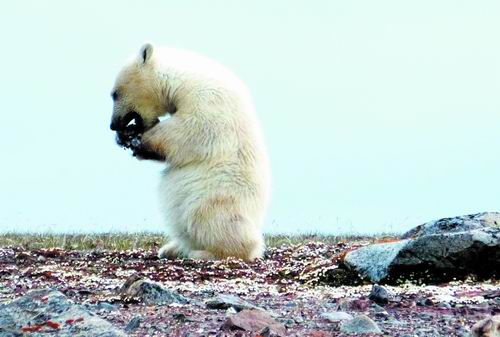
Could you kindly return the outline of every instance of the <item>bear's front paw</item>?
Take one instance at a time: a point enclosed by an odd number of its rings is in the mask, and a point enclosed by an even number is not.
[[[149,149],[149,148],[145,147],[141,140],[140,139],[136,146],[131,146],[131,148],[133,152],[133,156],[138,158],[139,159],[148,160],[165,161],[166,158],[162,155]]]

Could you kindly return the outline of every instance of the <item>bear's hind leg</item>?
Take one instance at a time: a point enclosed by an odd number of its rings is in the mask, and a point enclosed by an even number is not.
[[[215,260],[216,258],[217,257],[208,251],[204,250],[193,250],[195,251],[191,251],[188,255],[188,258],[196,260],[205,260],[203,261]]]
[[[214,219],[207,219],[207,221],[199,225],[192,226],[191,231],[193,245],[196,249],[188,253],[189,258],[207,260],[217,259],[224,259],[230,257],[239,258],[246,261],[251,261],[262,257],[264,249],[264,241],[259,229],[243,217],[224,214],[222,212]]]
[[[159,258],[174,259],[181,258],[183,254],[182,253],[182,249],[180,245],[177,241],[173,240],[167,243],[163,246],[162,246],[158,252],[158,256]]]

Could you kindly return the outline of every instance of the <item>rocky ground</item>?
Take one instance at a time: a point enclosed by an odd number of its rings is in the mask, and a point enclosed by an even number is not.
[[[318,336],[468,336],[472,324],[485,317],[500,313],[500,283],[493,279],[477,281],[472,278],[433,285],[413,285],[411,280],[378,288],[362,281],[357,275],[339,267],[346,253],[369,242],[359,241],[333,243],[313,242],[269,248],[264,259],[249,264],[235,259],[207,262],[188,260],[165,261],[157,259],[155,250],[105,250],[27,249],[16,246],[0,247],[0,336],[45,335],[71,336]]]

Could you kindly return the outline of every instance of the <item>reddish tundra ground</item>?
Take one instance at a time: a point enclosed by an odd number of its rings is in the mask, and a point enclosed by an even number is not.
[[[209,262],[186,260],[167,261],[156,259],[156,239],[136,244],[147,248],[115,250],[121,245],[109,237],[91,241],[92,245],[62,241],[60,237],[52,241],[33,237],[21,241],[4,235],[0,240],[0,336],[13,336],[25,334],[58,335],[68,325],[84,324],[82,316],[59,322],[48,316],[41,322],[21,322],[8,328],[2,326],[2,305],[22,296],[34,289],[52,288],[59,291],[75,303],[131,336],[271,336],[275,335],[304,336],[468,336],[470,327],[479,320],[489,315],[500,313],[500,293],[498,281],[492,280],[475,283],[472,279],[437,285],[415,285],[408,281],[396,286],[383,286],[388,292],[387,299],[368,299],[373,285],[365,284],[356,276],[345,272],[339,273],[338,265],[347,250],[366,244],[373,240],[363,239],[339,242],[337,238],[273,239],[264,259],[249,263],[232,259]],[[128,278],[128,284],[135,280],[151,280],[159,283],[163,289],[181,295],[182,300],[160,302],[142,297],[140,293],[126,292],[123,287]],[[345,322],[350,320],[349,315],[360,320],[360,325],[366,324],[364,314],[376,330],[371,334],[352,333]],[[243,307],[255,312],[263,312],[272,322],[256,322],[261,318],[250,316],[243,318],[254,322],[238,322],[236,315]],[[214,298],[225,294],[234,295],[245,301],[240,305],[214,304]],[[130,244],[123,244],[123,248],[130,248]],[[87,336],[94,336],[89,330]]]

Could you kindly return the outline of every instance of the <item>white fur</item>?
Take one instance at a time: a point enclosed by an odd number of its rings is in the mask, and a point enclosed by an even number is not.
[[[261,229],[270,191],[270,175],[268,161],[261,133],[249,92],[246,87],[233,73],[214,61],[190,52],[145,45],[139,54],[127,63],[116,79],[115,90],[121,93],[120,98],[115,104],[113,119],[122,116],[132,109],[138,112],[144,120],[147,130],[143,136],[143,143],[146,148],[164,157],[167,164],[160,186],[161,202],[168,224],[170,241],[160,250],[160,257],[185,257],[201,259],[225,258],[231,256],[252,260],[262,256],[264,245]],[[175,114],[155,125],[158,118],[176,109]],[[143,53],[146,46],[148,51],[146,60]]]

